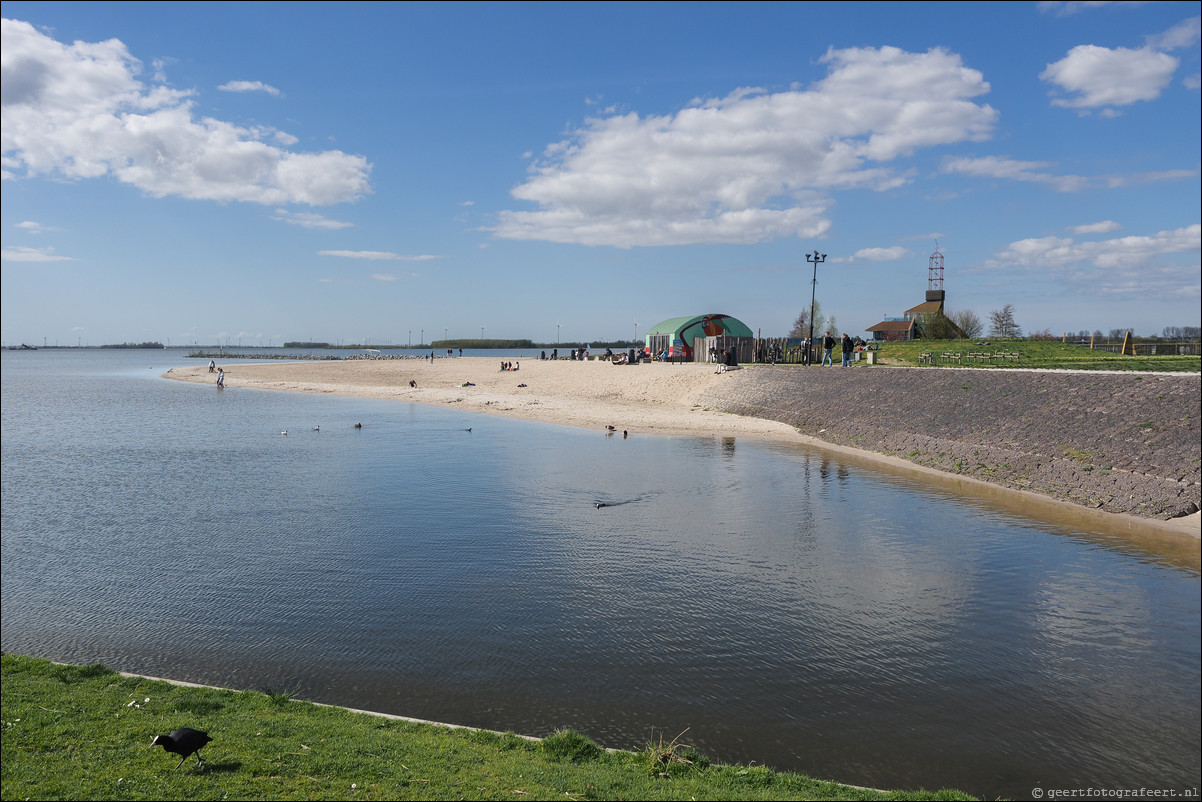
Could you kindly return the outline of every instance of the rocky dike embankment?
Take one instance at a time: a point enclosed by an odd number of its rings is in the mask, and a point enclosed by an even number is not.
[[[828,443],[890,455],[920,465],[1109,512],[1166,520],[1196,513],[1202,505],[1202,441],[1198,422],[1202,405],[1202,375],[949,368],[846,367],[779,368],[757,366],[730,376],[739,378],[709,392],[713,407],[731,413],[765,418],[795,426],[800,433]]]

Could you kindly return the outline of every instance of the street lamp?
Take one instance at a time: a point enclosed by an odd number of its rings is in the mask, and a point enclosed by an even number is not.
[[[827,257],[826,253],[820,255],[816,249],[812,254],[806,254],[806,261],[813,263],[814,267],[813,272],[811,309],[808,346],[806,356],[807,364],[809,364],[813,350],[814,311],[815,305],[816,279],[816,272],[818,264],[823,263]]]

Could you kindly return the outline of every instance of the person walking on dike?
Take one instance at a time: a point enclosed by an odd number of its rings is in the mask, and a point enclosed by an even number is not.
[[[822,361],[822,366],[833,366],[832,352],[835,344],[835,339],[829,331],[823,337],[823,345],[824,353]]]
[[[854,347],[851,339],[847,333],[843,333],[841,338],[842,360],[842,367],[846,367],[850,365],[852,352]]]

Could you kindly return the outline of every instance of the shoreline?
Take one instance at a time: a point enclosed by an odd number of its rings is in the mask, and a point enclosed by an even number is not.
[[[918,475],[946,490],[989,500],[1016,511],[1037,509],[1040,516],[1098,525],[1126,536],[1202,539],[1202,512],[1198,512],[1197,452],[1175,454],[1177,464],[1124,466],[1104,473],[1050,453],[1057,449],[1076,455],[1089,449],[1075,442],[1063,419],[1065,383],[1090,385],[1091,398],[1122,396],[1109,385],[1142,389],[1142,377],[1064,373],[1017,381],[996,371],[972,371],[971,383],[985,384],[984,393],[1007,398],[1028,388],[1049,395],[1047,416],[1033,416],[1018,432],[1003,430],[1007,418],[1024,414],[990,409],[983,401],[973,408],[974,422],[974,432],[960,432],[934,418],[915,424],[915,410],[903,404],[892,410],[882,394],[913,395],[907,383],[929,389],[933,379],[963,381],[953,376],[972,369],[839,368],[833,371],[753,365],[719,375],[713,365],[652,363],[629,366],[595,362],[516,360],[517,370],[501,371],[500,360],[480,356],[426,360],[348,360],[305,362],[247,362],[225,367],[225,387],[330,394],[446,406],[467,411],[605,431],[607,426],[636,435],[652,434],[750,438],[821,449],[893,474]],[[949,470],[932,456],[958,452],[977,454],[993,446],[998,464],[1022,463],[1016,477],[989,475],[983,478]],[[1143,509],[1140,496],[1182,495],[1188,499],[1164,502],[1195,511],[1166,519],[1131,513]],[[213,385],[216,380],[205,363],[169,369],[164,378]],[[1168,377],[1173,393],[1196,406],[1198,375]],[[914,438],[933,440],[927,465],[915,459]],[[1037,420],[1059,417],[1051,432],[1040,434]],[[1071,446],[1037,442],[1067,437]],[[1076,439],[1088,439],[1093,429],[1075,432]],[[856,415],[829,409],[845,404]],[[1196,429],[1183,442],[1198,444]],[[1175,452],[1189,451],[1178,436]],[[1107,414],[1094,406],[1089,411],[1094,417]],[[1126,461],[1136,462],[1143,454],[1133,452]],[[1108,473],[1106,486],[1094,486]]]

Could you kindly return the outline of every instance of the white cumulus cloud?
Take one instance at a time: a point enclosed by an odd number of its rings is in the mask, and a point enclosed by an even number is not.
[[[826,215],[831,191],[850,188],[889,189],[910,180],[908,165],[890,165],[924,148],[990,137],[998,112],[972,100],[990,90],[981,73],[964,66],[959,56],[938,48],[921,54],[885,47],[830,50],[822,59],[829,74],[812,87],[772,93],[753,88],[739,89],[722,98],[700,101],[673,114],[642,117],[633,113],[594,118],[564,140],[550,144],[513,196],[538,208],[531,211],[503,211],[493,231],[498,237],[623,247],[702,243],[754,243],[784,236],[817,237],[831,227]]]
[[[1024,268],[1043,273],[1056,274],[1081,291],[1103,294],[1129,294],[1139,297],[1174,296],[1196,297],[1200,294],[1202,269],[1198,257],[1202,250],[1202,224],[1194,225],[1143,236],[1129,236],[1097,241],[1079,242],[1069,237],[1039,237],[1012,242],[985,265],[992,268]]]
[[[1060,17],[1069,16],[1082,11],[1107,7],[1135,7],[1146,5],[1149,0],[1042,0],[1037,4],[1040,11],[1046,13],[1053,13]]]
[[[15,225],[15,227],[21,229],[23,232],[31,234],[40,234],[53,231],[57,231],[59,229],[34,221],[24,221]]]
[[[1159,50],[1172,50],[1192,47],[1202,36],[1202,17],[1193,17],[1184,21],[1164,32],[1147,38],[1147,46]]]
[[[336,250],[324,250],[318,252],[319,255],[332,256],[344,258],[371,260],[376,261],[380,260],[391,261],[426,261],[440,258],[434,255],[403,255],[391,252],[371,251]]]
[[[942,165],[943,172],[983,177],[989,177],[1046,184],[1059,191],[1071,192],[1085,189],[1089,181],[1084,177],[1072,175],[1057,175],[1041,171],[1050,166],[1044,162],[1022,161],[991,156],[972,158],[946,158]]]
[[[1106,220],[1101,222],[1076,226],[1070,229],[1071,233],[1079,235],[1088,234],[1097,234],[1110,233],[1119,230],[1123,227],[1115,221]]]
[[[908,249],[902,246],[893,246],[888,248],[868,248],[857,250],[854,255],[853,259],[869,261],[894,261],[906,257],[909,253]]]
[[[1088,109],[1131,105],[1137,102],[1154,100],[1168,86],[1179,63],[1177,58],[1148,47],[1139,49],[1117,48],[1111,49],[1094,45],[1080,45],[1075,47],[1061,60],[1048,65],[1039,77],[1071,95],[1066,98],[1053,98],[1053,105],[1069,108]]]
[[[72,257],[54,255],[52,247],[40,248],[33,248],[18,246],[4,247],[0,254],[0,260],[12,262],[38,262],[73,261]]]
[[[263,83],[259,81],[246,81],[230,81],[217,87],[221,91],[241,93],[250,92],[261,92],[275,96],[280,96],[280,90],[272,86]]]
[[[296,154],[271,143],[279,132],[266,128],[249,128],[195,115],[190,93],[161,86],[146,86],[138,78],[142,65],[120,41],[60,43],[23,21],[3,19],[0,45],[3,91],[2,151],[4,179],[53,173],[73,180],[110,175],[153,196],[279,204],[327,205],[352,200],[370,191],[370,164],[361,156],[334,151]]]

